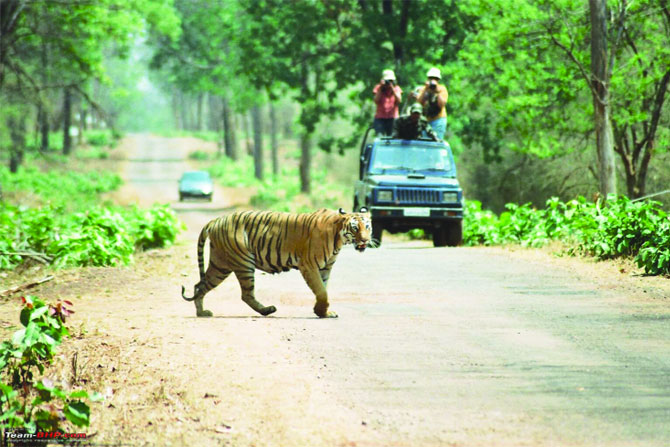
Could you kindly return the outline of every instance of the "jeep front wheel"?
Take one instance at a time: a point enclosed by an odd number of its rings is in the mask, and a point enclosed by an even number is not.
[[[447,245],[447,239],[448,237],[446,228],[434,228],[432,235],[433,243],[434,247],[443,247]]]
[[[446,245],[454,247],[462,244],[463,235],[462,224],[462,220],[458,220],[449,223],[446,228]]]

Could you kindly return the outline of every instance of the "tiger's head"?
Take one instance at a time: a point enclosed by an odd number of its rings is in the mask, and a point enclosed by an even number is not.
[[[368,213],[366,208],[362,208],[360,213],[346,213],[341,207],[339,210],[340,214],[345,216],[343,226],[340,232],[344,244],[354,244],[357,251],[363,252],[370,243],[371,239],[372,228],[370,214]]]

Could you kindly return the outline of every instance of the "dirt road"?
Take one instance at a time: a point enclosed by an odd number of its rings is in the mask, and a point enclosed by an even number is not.
[[[206,297],[205,304],[216,317],[196,319],[194,306],[178,296],[182,283],[190,289],[197,279],[194,241],[202,225],[214,216],[244,205],[249,195],[237,190],[216,190],[213,202],[176,203],[176,179],[186,167],[185,150],[194,149],[195,141],[135,136],[123,141],[130,159],[123,170],[130,183],[123,193],[141,204],[170,201],[190,228],[176,247],[139,256],[134,266],[118,269],[91,269],[62,273],[55,285],[42,289],[41,295],[74,299],[78,312],[73,324],[83,336],[65,349],[61,361],[68,366],[75,350],[79,355],[78,380],[107,394],[106,402],[94,405],[92,429],[99,441],[146,445],[346,446],[670,446],[670,305],[667,280],[619,273],[615,266],[554,257],[544,252],[490,248],[432,248],[429,242],[386,241],[383,247],[359,253],[347,247],[335,265],[329,285],[331,308],[340,314],[338,319],[318,320],[312,313],[313,297],[298,272],[271,275],[257,274],[256,288],[258,300],[279,309],[272,317],[259,317],[240,300],[238,282],[231,277]],[[72,380],[72,371],[63,366],[63,379]]]

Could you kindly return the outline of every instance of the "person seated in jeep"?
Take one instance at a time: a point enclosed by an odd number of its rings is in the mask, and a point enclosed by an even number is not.
[[[423,109],[420,103],[414,103],[409,110],[409,114],[397,118],[394,123],[392,138],[407,140],[412,140],[422,138],[424,133],[430,138],[436,141],[440,141],[437,135],[422,114]]]

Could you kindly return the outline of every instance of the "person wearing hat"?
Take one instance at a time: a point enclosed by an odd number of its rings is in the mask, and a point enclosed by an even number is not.
[[[440,84],[441,76],[441,71],[434,67],[427,71],[427,81],[418,95],[417,101],[424,106],[424,112],[429,123],[440,139],[442,139],[446,130],[447,119],[446,110],[446,105],[448,98],[448,92],[445,86]]]
[[[383,71],[382,80],[373,88],[374,100],[376,107],[376,111],[373,123],[373,127],[378,135],[390,135],[392,132],[394,119],[398,117],[399,107],[401,100],[402,90],[396,84],[396,78],[393,70],[388,69]]]
[[[426,119],[422,115],[423,108],[419,103],[415,103],[410,106],[408,115],[404,115],[396,119],[394,123],[392,138],[407,140],[417,139],[422,137],[424,133],[430,138],[436,141],[439,141],[439,137],[433,130]]]

